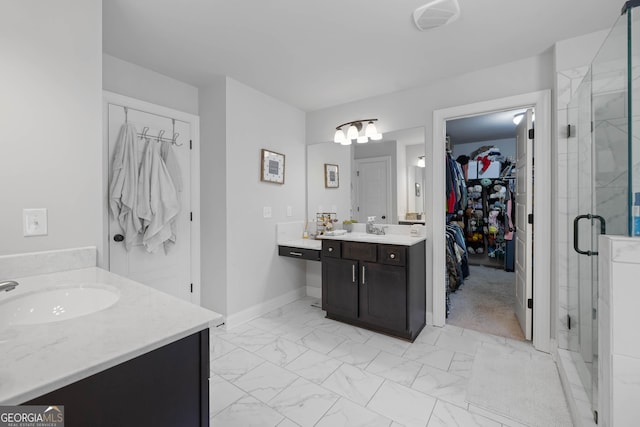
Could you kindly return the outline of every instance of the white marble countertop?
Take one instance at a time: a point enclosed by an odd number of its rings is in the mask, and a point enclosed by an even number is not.
[[[113,305],[105,310],[72,319],[38,325],[0,326],[0,405],[16,405],[114,366],[214,325],[220,319],[220,315],[99,268],[93,267],[11,279],[20,282],[15,290],[0,294],[0,302],[34,290],[66,285],[99,283],[116,287],[120,293],[120,299]]]
[[[293,239],[295,240],[290,240],[279,242],[278,241],[278,245],[299,248],[317,250],[321,250],[321,241],[313,239]]]
[[[378,235],[359,232],[353,232],[338,236],[320,236],[321,239],[339,240],[346,241],[362,242],[411,246],[422,241],[426,240],[424,235],[417,235],[419,236],[404,234],[392,234]]]

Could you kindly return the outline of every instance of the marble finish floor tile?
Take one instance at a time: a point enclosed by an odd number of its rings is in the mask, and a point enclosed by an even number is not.
[[[265,362],[236,379],[233,384],[248,393],[266,403],[295,381],[299,376],[275,365],[269,362]]]
[[[245,324],[238,327],[228,330],[227,333],[220,335],[220,338],[224,339],[239,347],[240,347],[248,351],[254,351],[276,340],[277,336],[269,333],[264,330],[256,328],[247,324]]]
[[[420,363],[381,351],[366,369],[367,371],[393,381],[406,386],[411,386],[423,365]]]
[[[459,406],[465,408],[469,407],[466,399],[466,390],[468,385],[469,379],[464,377],[458,376],[442,370],[425,365],[422,369],[413,383],[412,388],[439,399]]]
[[[383,383],[383,379],[380,377],[348,364],[343,364],[323,382],[322,386],[362,406],[366,405],[374,394]]]
[[[356,404],[344,398],[340,398],[319,422],[314,427],[390,427],[391,420]]]
[[[230,330],[219,328],[210,330],[211,345],[210,416],[212,426],[275,426],[284,427],[307,426],[382,426],[399,427],[416,425],[434,427],[442,426],[523,427],[522,421],[506,410],[480,403],[468,403],[469,391],[478,400],[478,378],[482,378],[481,387],[494,387],[500,382],[502,391],[495,391],[496,399],[509,402],[513,398],[512,388],[522,389],[522,381],[511,374],[496,380],[506,366],[517,360],[518,371],[539,372],[544,365],[549,372],[541,379],[535,376],[536,390],[541,387],[558,389],[558,374],[547,365],[551,356],[536,351],[530,343],[497,337],[449,325],[442,328],[426,326],[413,343],[389,337],[325,318],[326,313],[310,304],[317,299],[303,298]],[[549,417],[546,405],[530,398],[526,405],[528,416],[537,416],[526,427],[536,426]],[[502,358],[499,371],[484,359],[485,369],[477,360],[479,354],[491,352],[494,358]],[[558,415],[566,415],[566,403],[556,395]]]
[[[407,349],[411,346],[411,343],[397,338],[391,337],[385,335],[374,333],[365,343],[370,346],[387,352],[398,356],[402,356]]]
[[[286,369],[312,382],[319,384],[325,380],[343,363],[313,350],[309,350],[287,365]]]
[[[407,350],[404,354],[403,357],[444,370],[448,369],[454,356],[454,352],[448,349],[446,349],[433,345],[416,341]]]
[[[248,395],[245,392],[229,382],[216,375],[212,375],[209,382],[210,390],[210,416],[213,416],[241,398]]]
[[[454,426],[467,427],[502,427],[501,423],[468,411],[452,404],[441,401],[438,401],[435,406],[427,427],[450,427]]]
[[[345,341],[328,353],[329,356],[350,364],[364,369],[377,355],[381,351],[373,347],[371,347],[357,342],[349,341]]]
[[[269,406],[301,426],[313,426],[327,411],[338,399],[338,395],[307,380],[300,378],[293,383],[269,402]]]
[[[441,333],[435,345],[441,348],[450,350],[456,352],[464,353],[472,356],[476,353],[477,349],[481,344],[477,339],[469,336],[464,336],[447,331],[442,333]]]
[[[255,354],[280,366],[284,366],[288,364],[305,352],[309,350],[306,347],[283,338],[279,338],[274,341],[266,345],[255,352]]]
[[[216,415],[211,420],[212,426],[237,427],[250,427],[248,426],[264,427],[277,426],[284,418],[283,416],[268,406],[251,396],[247,396],[240,399]]]
[[[393,382],[386,380],[370,401],[367,407],[400,424],[409,427],[418,426],[423,427],[427,424],[437,399]]]
[[[300,339],[299,343],[313,350],[326,354],[328,353],[345,341],[345,338],[322,330],[315,329],[314,331]]]
[[[266,361],[263,359],[241,348],[238,348],[211,362],[212,372],[229,381],[233,381]]]
[[[448,370],[450,373],[467,378],[470,378],[472,371],[474,356],[470,356],[466,354],[462,353],[455,353],[452,360]]]

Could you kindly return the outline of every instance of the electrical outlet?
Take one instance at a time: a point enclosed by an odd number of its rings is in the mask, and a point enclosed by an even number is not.
[[[287,217],[291,217],[293,213],[292,212],[292,206],[287,206],[286,211],[286,213]]]
[[[272,211],[271,207],[263,207],[263,218],[271,218],[272,216]]]
[[[32,236],[40,236],[48,234],[47,225],[47,208],[39,208],[37,209],[23,209],[23,234],[25,237]]]

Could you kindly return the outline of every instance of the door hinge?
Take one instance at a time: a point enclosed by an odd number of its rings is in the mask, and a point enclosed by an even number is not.
[[[190,142],[189,147],[190,150],[192,150],[192,140],[188,141]]]
[[[598,423],[598,412],[599,411],[595,410],[593,412],[594,417],[594,421],[597,426]]]
[[[595,320],[597,319],[597,310],[596,308],[592,308],[592,319]]]
[[[533,128],[528,130],[528,138],[532,140],[534,139],[534,137],[535,133]]]
[[[528,214],[528,224],[533,224],[534,222],[534,214]]]
[[[527,301],[527,308],[529,309],[533,309],[533,299],[531,298],[530,297]]]
[[[190,286],[190,292],[193,293],[193,283],[191,283]]]
[[[190,221],[193,221],[193,212],[190,212]]]
[[[571,330],[571,319],[570,315],[567,315],[567,326],[568,330]]]
[[[567,126],[567,138],[571,138],[572,136],[572,126],[573,125],[569,124]]]
[[[356,171],[356,176],[360,177],[358,176],[360,176],[360,171]]]

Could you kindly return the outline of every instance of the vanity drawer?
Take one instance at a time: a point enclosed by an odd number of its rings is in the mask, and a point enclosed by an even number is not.
[[[377,262],[377,257],[376,244],[345,241],[344,240],[342,248],[342,258],[349,259],[372,262]]]
[[[322,240],[322,256],[325,257],[337,258],[341,258],[341,241],[331,240]]]
[[[402,266],[406,266],[406,247],[397,245],[378,245],[378,258],[380,263],[389,265]]]
[[[279,246],[279,255],[284,256],[302,259],[309,260],[320,261],[320,252],[319,250],[294,247],[284,246]]]

